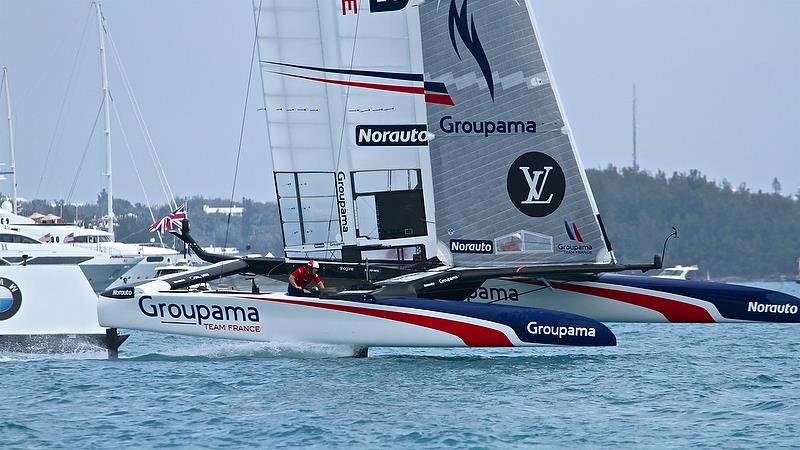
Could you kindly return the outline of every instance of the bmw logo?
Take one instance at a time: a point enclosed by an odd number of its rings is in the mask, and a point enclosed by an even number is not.
[[[6,278],[0,277],[0,320],[5,320],[10,318],[15,315],[20,308],[22,296],[18,286],[12,281]]]

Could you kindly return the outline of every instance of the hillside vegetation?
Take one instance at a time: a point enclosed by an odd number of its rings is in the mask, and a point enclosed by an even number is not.
[[[795,197],[788,197],[775,193],[751,192],[743,184],[734,190],[726,181],[718,185],[696,171],[668,176],[662,172],[655,174],[610,166],[604,170],[590,169],[587,173],[605,226],[618,259],[627,263],[651,261],[653,254],[660,252],[665,238],[674,226],[679,229],[679,239],[670,241],[665,264],[697,264],[715,279],[726,278],[764,279],[793,274],[796,260],[800,253],[800,206]],[[244,215],[239,217],[204,213],[203,206],[230,207],[230,200],[193,197],[187,201],[194,237],[204,245],[237,247],[244,252],[283,254],[278,212],[275,203],[243,199],[234,206],[244,206]],[[118,218],[117,239],[126,242],[146,242],[156,236],[146,229],[153,222],[146,206],[115,198],[114,205]],[[38,200],[24,205],[24,215],[35,211],[62,215],[67,222],[75,220],[76,207]],[[103,215],[106,194],[100,193],[97,204],[81,206],[77,210],[77,221],[90,224]],[[154,208],[154,216],[159,219],[171,211],[167,206]],[[167,237],[164,242],[172,243],[172,237]]]
[[[674,226],[679,229],[679,240],[670,240],[665,264],[697,264],[714,278],[770,278],[785,274],[793,274],[796,259],[800,256],[800,206],[795,197],[787,197],[775,193],[751,192],[743,184],[735,190],[725,181],[720,185],[710,181],[698,171],[676,173],[669,177],[662,172],[652,175],[646,172],[610,167],[603,170],[588,170],[587,174],[608,234],[618,258],[624,262],[649,261],[654,253],[660,252],[665,238]]]

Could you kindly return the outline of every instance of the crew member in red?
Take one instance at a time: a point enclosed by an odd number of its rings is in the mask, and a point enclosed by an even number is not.
[[[302,290],[313,280],[320,289],[324,289],[324,284],[318,274],[319,263],[311,259],[306,265],[298,267],[289,276],[288,295],[293,296],[310,296]]]

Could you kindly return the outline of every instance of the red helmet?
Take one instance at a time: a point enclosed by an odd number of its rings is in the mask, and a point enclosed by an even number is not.
[[[320,266],[319,263],[313,260],[309,260],[307,264],[310,268],[317,269],[319,269]]]

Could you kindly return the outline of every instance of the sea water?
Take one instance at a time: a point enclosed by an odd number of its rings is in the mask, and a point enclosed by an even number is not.
[[[279,345],[203,339],[134,332],[117,359],[110,360],[98,349],[63,356],[0,353],[0,448],[330,448],[442,448],[619,447],[631,448],[738,447],[800,448],[800,324],[758,324],[675,325],[669,324],[610,324],[619,339],[617,348],[429,349],[371,349],[369,359],[351,359],[349,348],[313,345]],[[768,287],[800,295],[800,284],[771,282]]]

